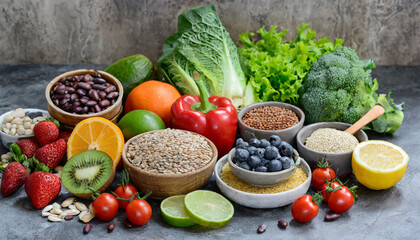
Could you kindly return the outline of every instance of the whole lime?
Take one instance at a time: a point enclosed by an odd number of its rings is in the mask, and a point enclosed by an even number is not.
[[[128,113],[121,118],[117,125],[121,130],[123,134],[125,139],[127,140],[139,134],[154,130],[165,129],[165,125],[163,121],[159,116],[152,112],[145,110],[135,110]]]

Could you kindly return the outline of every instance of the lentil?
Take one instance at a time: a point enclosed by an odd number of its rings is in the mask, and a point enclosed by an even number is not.
[[[357,138],[350,134],[346,132],[340,130],[329,128],[321,128],[314,131],[305,141],[305,146],[312,150],[319,152],[328,153],[340,153],[350,151],[352,151],[359,142]]]
[[[228,164],[224,164],[226,165],[222,168],[222,172],[220,176],[223,181],[229,186],[235,189],[245,192],[259,194],[271,194],[278,193],[290,190],[295,188],[304,183],[307,178],[307,176],[301,168],[297,168],[294,174],[287,180],[275,186],[271,187],[260,187],[252,186],[246,183],[235,176],[230,169]]]
[[[210,162],[213,156],[212,150],[208,142],[203,136],[186,131],[174,129],[166,129],[157,131],[145,133],[144,135],[132,141],[127,148],[127,158],[132,164],[143,170],[156,173],[169,174],[178,174],[187,173],[202,168]]]
[[[289,128],[299,123],[299,119],[295,112],[289,109],[275,106],[264,106],[252,109],[245,114],[242,118],[243,123],[251,127],[262,130],[279,130]]]

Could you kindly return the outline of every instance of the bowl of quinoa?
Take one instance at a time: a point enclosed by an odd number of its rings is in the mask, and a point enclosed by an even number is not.
[[[318,160],[322,158],[326,158],[330,164],[332,169],[336,172],[337,176],[341,176],[349,174],[352,171],[351,162],[352,153],[355,146],[360,142],[369,140],[366,134],[363,130],[360,130],[353,135],[343,131],[352,125],[351,124],[338,122],[321,122],[308,125],[301,129],[297,135],[296,139],[298,152],[302,158],[304,158],[312,169],[316,167]]]
[[[208,139],[201,135],[188,131],[168,128],[166,129],[152,131],[140,134],[130,139],[123,147],[122,155],[124,168],[128,171],[133,184],[144,193],[152,192],[152,197],[156,199],[162,199],[170,196],[186,194],[199,188],[205,185],[211,176],[217,160],[217,150],[214,144]]]
[[[295,172],[289,179],[274,186],[268,187],[259,187],[250,185],[236,177],[230,169],[227,160],[227,155],[218,160],[214,171],[216,183],[222,194],[234,202],[243,206],[254,208],[275,208],[285,206],[294,202],[299,197],[305,194],[309,188],[311,180],[311,171],[309,165],[302,159]]]
[[[305,116],[302,110],[299,108],[290,104],[272,101],[270,102],[261,102],[252,104],[245,107],[238,113],[238,131],[240,136],[246,141],[252,138],[262,139],[263,138],[267,139],[272,135],[276,135],[280,137],[282,141],[285,141],[295,147],[295,140],[297,134],[303,126],[305,120]]]

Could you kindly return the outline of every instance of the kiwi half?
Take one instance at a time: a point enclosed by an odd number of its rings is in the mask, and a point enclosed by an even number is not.
[[[91,192],[88,188],[98,189],[101,193],[106,190],[112,182],[115,176],[115,171],[113,168],[113,160],[104,152],[96,150],[88,150],[72,156],[64,166],[61,175],[62,184],[67,190],[75,195],[75,196],[86,199],[91,199]]]

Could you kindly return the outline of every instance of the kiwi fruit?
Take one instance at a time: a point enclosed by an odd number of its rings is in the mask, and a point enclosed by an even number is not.
[[[62,169],[61,178],[63,185],[67,190],[75,195],[75,196],[86,199],[91,199],[91,192],[88,188],[98,189],[101,193],[106,190],[112,182],[115,176],[115,172],[112,159],[104,152],[96,150],[87,150],[75,155],[69,159]]]

